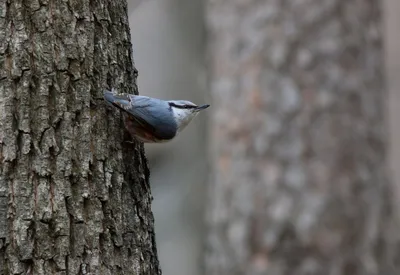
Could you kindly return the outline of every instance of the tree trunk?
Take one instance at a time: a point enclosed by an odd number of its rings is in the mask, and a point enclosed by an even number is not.
[[[138,93],[135,83],[137,74],[132,62],[126,0],[66,1],[56,0],[44,1],[0,0],[0,222],[0,275],[20,274],[160,274],[155,244],[153,218],[150,207],[151,199],[149,184],[149,173],[142,145],[123,142],[128,137],[122,125],[120,114],[108,112],[102,99],[103,89],[115,87],[130,93]]]
[[[387,231],[393,213],[389,212],[393,202],[388,192],[390,187],[386,172],[386,127],[384,121],[384,96],[380,2],[371,0],[363,1],[273,1],[209,0],[207,8],[208,18],[211,92],[214,99],[211,134],[212,148],[213,185],[211,189],[208,222],[210,228],[206,256],[207,275],[224,274],[333,274],[353,275],[370,274],[397,274],[389,272],[390,248]]]

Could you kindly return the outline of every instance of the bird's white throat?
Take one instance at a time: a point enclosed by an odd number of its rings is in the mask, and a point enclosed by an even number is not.
[[[179,132],[185,128],[190,122],[198,113],[199,112],[194,112],[190,109],[186,109],[172,108],[173,109],[173,113],[178,127],[178,132]]]

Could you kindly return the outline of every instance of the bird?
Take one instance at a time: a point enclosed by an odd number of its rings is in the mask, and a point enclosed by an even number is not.
[[[207,104],[199,106],[187,100],[164,100],[145,96],[122,93],[118,93],[114,88],[110,91],[104,90],[104,99],[106,103],[122,111],[125,126],[127,130],[133,138],[144,143],[161,143],[173,140],[201,111],[206,109],[211,105]]]

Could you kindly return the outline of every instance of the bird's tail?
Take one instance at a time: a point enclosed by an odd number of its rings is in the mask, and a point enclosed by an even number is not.
[[[114,91],[105,91],[104,94],[104,100],[108,103],[119,109],[126,111],[127,109],[131,107],[131,104],[129,96],[125,94],[116,94],[112,92]]]

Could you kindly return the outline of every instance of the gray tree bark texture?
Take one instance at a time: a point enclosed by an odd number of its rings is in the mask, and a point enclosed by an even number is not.
[[[123,127],[120,113],[109,112],[101,98],[105,88],[115,87],[130,93],[137,93],[136,82],[137,73],[132,63],[131,49],[126,0],[120,0],[45,0],[0,0],[0,271],[0,275],[23,274],[45,275],[52,274],[161,274],[158,265],[154,234],[154,223],[150,205],[152,199],[149,186],[149,173],[142,145],[123,142],[130,139]]]
[[[391,271],[391,260],[395,252],[395,243],[390,243],[388,230],[393,216],[389,182],[386,170],[386,134],[384,98],[382,39],[380,2],[371,0],[364,1],[314,0],[287,1],[229,0],[208,0],[207,5],[207,26],[209,33],[210,82],[213,101],[212,125],[210,133],[213,175],[207,219],[209,229],[205,262],[207,275],[245,274],[250,275],[265,274],[332,275],[399,274]]]

